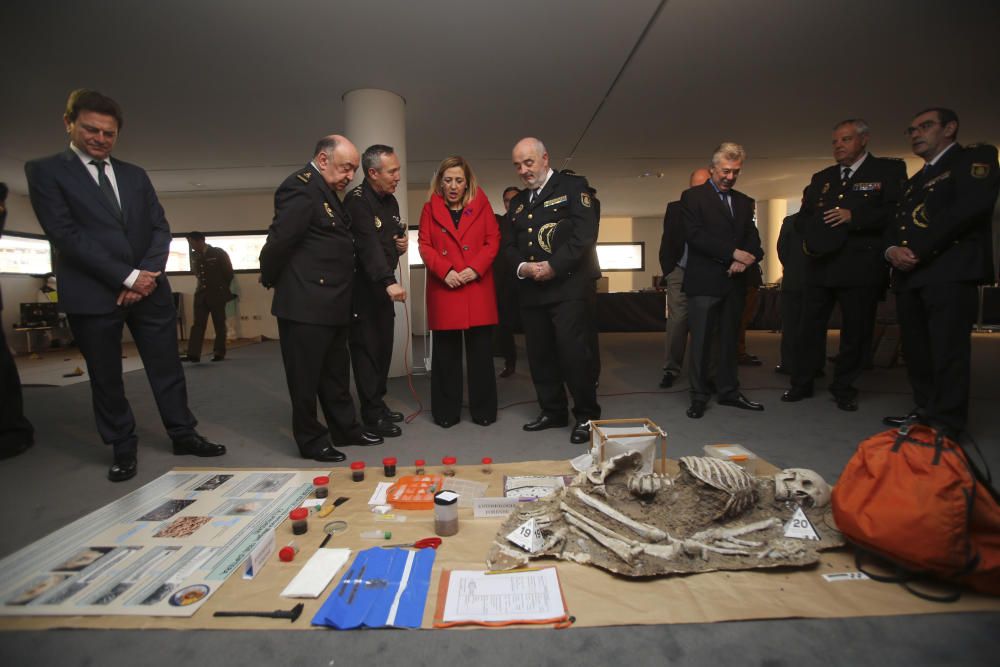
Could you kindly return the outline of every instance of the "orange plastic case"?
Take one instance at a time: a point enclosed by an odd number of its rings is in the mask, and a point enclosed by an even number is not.
[[[434,494],[442,490],[443,482],[443,476],[439,475],[401,476],[389,489],[386,495],[388,503],[397,509],[418,510],[429,510],[434,508]]]

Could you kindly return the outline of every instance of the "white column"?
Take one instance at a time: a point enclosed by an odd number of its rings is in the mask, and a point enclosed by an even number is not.
[[[408,219],[406,130],[405,123],[405,100],[400,96],[389,91],[374,89],[356,89],[345,94],[343,98],[345,106],[345,136],[353,142],[362,154],[369,145],[380,144],[392,146],[401,163],[401,179],[395,195],[399,205],[401,218],[404,223],[416,225],[418,221]],[[396,303],[396,312],[393,356],[389,376],[394,377],[405,375],[404,350],[412,350],[411,341],[407,325],[411,301],[415,296],[411,289],[407,255],[402,255],[396,279],[407,289],[408,299],[405,305]],[[364,176],[360,167],[353,186],[361,182]],[[411,353],[408,360],[412,368],[413,362]]]

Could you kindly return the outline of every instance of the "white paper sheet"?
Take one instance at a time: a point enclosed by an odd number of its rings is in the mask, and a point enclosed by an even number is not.
[[[316,598],[321,595],[340,568],[344,566],[351,554],[351,550],[343,548],[330,549],[324,548],[318,550],[306,563],[300,571],[282,592],[280,596],[295,598]]]
[[[561,618],[566,614],[556,570],[552,567],[535,570],[490,574],[484,571],[455,570],[450,572],[447,596],[442,621],[447,622],[469,621],[480,622],[492,622],[545,620]]]

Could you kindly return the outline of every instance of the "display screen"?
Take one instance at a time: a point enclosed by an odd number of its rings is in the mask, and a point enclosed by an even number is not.
[[[206,235],[206,244],[223,249],[229,256],[235,271],[260,271],[259,258],[260,252],[266,240],[266,231],[257,233]],[[166,268],[167,272],[191,272],[189,246],[186,236],[178,236],[172,239]]]
[[[38,275],[42,275],[52,271],[52,258],[49,241],[42,236],[7,232],[0,239],[0,273]]]

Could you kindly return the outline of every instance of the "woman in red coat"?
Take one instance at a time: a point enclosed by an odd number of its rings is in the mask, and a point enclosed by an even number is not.
[[[432,331],[432,413],[435,423],[447,429],[459,421],[463,395],[462,347],[464,342],[468,379],[469,407],[474,422],[485,427],[495,421],[497,412],[497,394],[492,355],[492,327],[498,322],[492,266],[499,247],[500,233],[491,205],[477,183],[470,166],[462,157],[452,156],[441,163],[432,182],[428,200],[421,213],[418,238],[420,254],[426,267],[426,297],[428,326]]]

